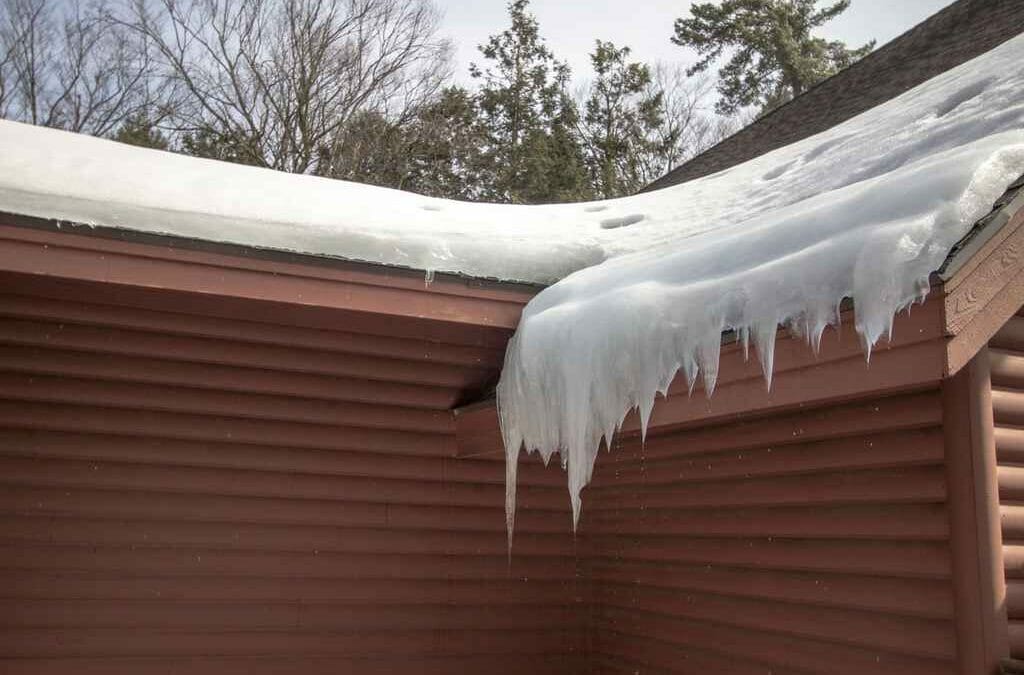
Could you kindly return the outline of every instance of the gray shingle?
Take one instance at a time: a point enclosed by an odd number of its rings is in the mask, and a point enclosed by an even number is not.
[[[958,0],[848,68],[821,83],[647,186],[645,191],[674,185],[717,172],[823,131],[897,96],[931,78],[981,54],[1024,31],[1024,0]]]

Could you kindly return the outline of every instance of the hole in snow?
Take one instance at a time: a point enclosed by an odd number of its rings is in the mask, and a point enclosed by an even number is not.
[[[965,103],[975,98],[985,91],[995,80],[992,76],[983,80],[971,84],[963,88],[952,95],[939,105],[936,111],[936,116],[941,117],[946,115]]]
[[[835,147],[843,143],[853,135],[842,135],[820,144],[804,155],[805,162],[816,158]]]
[[[632,214],[632,215],[602,220],[600,224],[603,229],[614,229],[631,225],[641,221],[646,217],[641,214]]]
[[[422,204],[421,209],[428,211],[438,212],[442,210],[442,206],[431,204],[423,205]]]
[[[772,180],[786,173],[792,166],[794,162],[788,162],[769,171],[762,176],[762,180]]]
[[[591,206],[585,207],[584,211],[588,213],[599,212],[607,210],[608,207],[604,205],[595,205]]]

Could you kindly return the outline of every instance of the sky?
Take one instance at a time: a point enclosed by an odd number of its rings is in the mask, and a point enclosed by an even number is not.
[[[636,59],[645,62],[689,63],[695,60],[694,54],[670,42],[674,19],[688,14],[689,0],[531,0],[531,11],[537,16],[542,34],[557,58],[569,62],[577,82],[587,79],[590,67],[588,54],[592,51],[595,39],[609,40],[620,46],[630,46]],[[953,1],[951,0],[853,0],[850,9],[820,30],[822,37],[845,40],[850,46],[859,46],[874,37],[882,45]],[[476,46],[507,26],[506,0],[434,0],[444,14],[440,31],[453,40],[456,50],[455,76],[460,82],[469,83],[468,68],[470,62],[482,62]]]

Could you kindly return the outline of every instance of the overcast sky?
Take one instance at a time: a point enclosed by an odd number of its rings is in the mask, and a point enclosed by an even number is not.
[[[689,0],[531,0],[532,11],[538,18],[542,35],[559,59],[568,61],[577,80],[589,77],[589,53],[598,38],[631,47],[638,61],[693,62],[694,55],[670,42],[674,19],[688,14]],[[881,45],[952,2],[952,0],[854,0],[849,10],[821,30],[824,36],[858,46],[874,37]],[[482,62],[476,46],[507,26],[506,0],[435,0],[444,13],[442,32],[452,38],[456,47],[456,78],[464,83],[469,80],[467,70],[470,62]]]

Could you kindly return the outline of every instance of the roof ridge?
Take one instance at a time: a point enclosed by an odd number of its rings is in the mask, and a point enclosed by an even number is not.
[[[1024,17],[1024,4],[999,0],[957,0],[909,28],[862,58],[823,80],[680,164],[642,189],[646,192],[713,174],[835,126],[910,89],[979,55],[1019,33]],[[833,97],[819,110],[809,108],[829,95]]]

